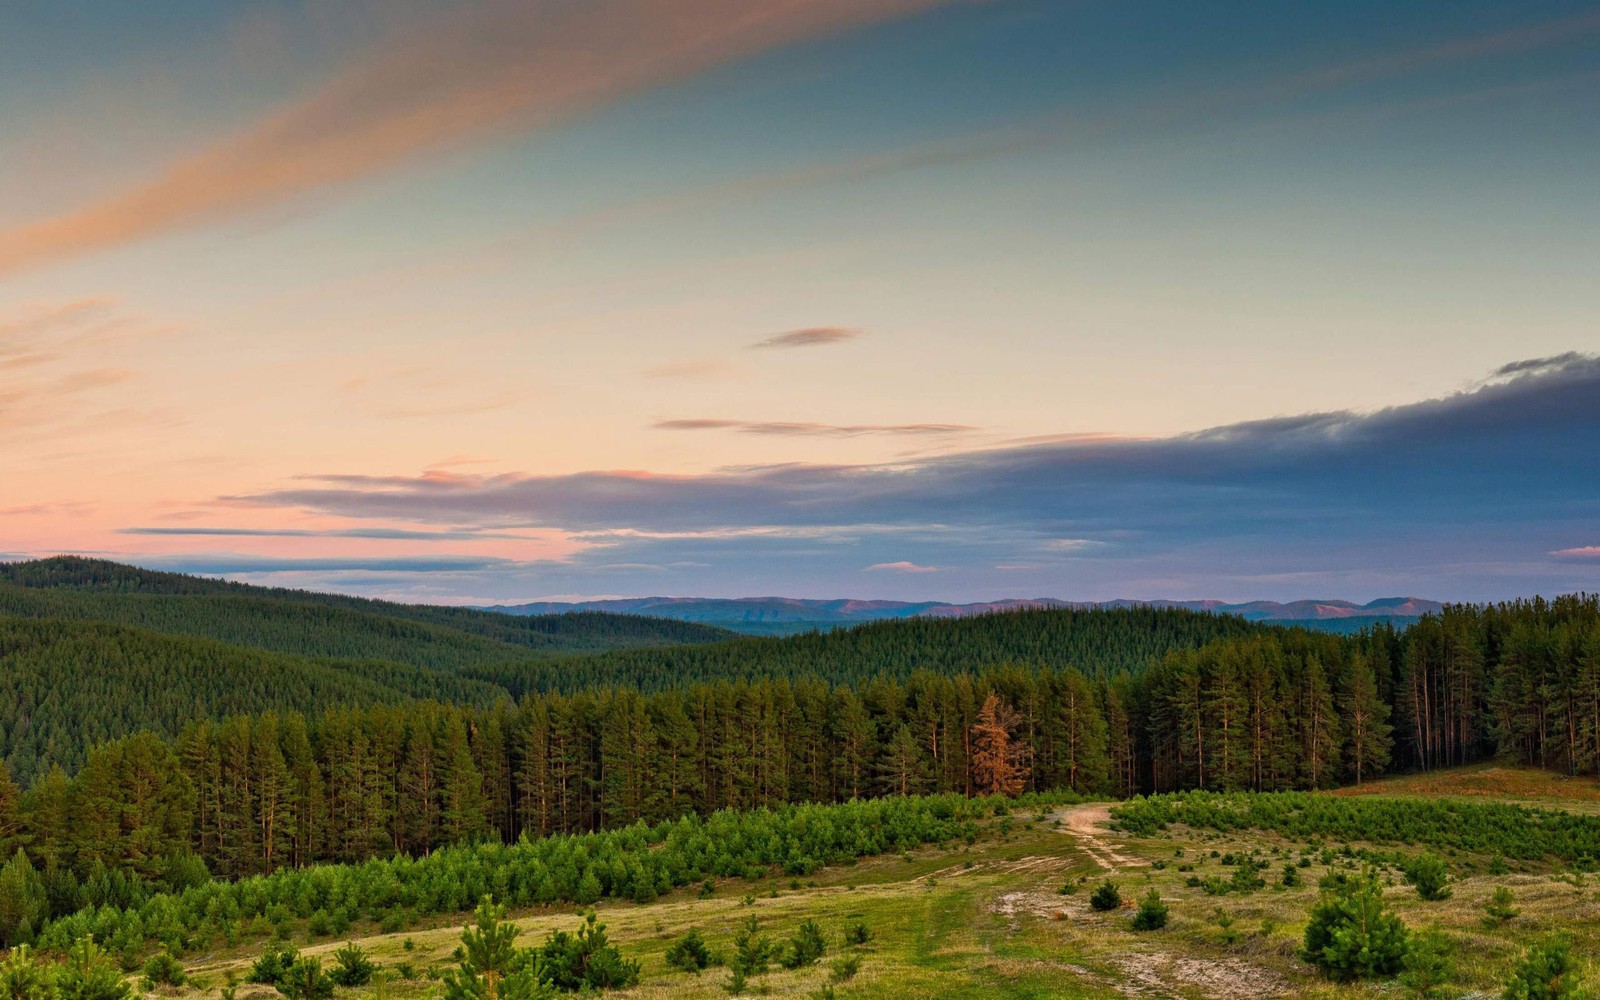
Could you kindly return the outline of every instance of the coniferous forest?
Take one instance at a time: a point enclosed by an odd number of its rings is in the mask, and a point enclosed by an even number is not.
[[[0,843],[16,879],[38,887],[41,919],[215,876],[235,878],[320,863],[424,855],[449,845],[610,830],[732,810],[903,795],[1128,794],[1189,789],[1270,791],[1318,788],[1500,756],[1564,772],[1600,771],[1600,605],[1590,596],[1452,608],[1401,631],[1385,627],[1343,637],[1178,610],[1032,611],[963,619],[886,622],[834,633],[640,649],[639,642],[706,637],[673,624],[590,615],[572,624],[508,618],[519,633],[577,637],[581,647],[621,646],[602,654],[473,655],[495,624],[466,613],[454,633],[422,612],[395,611],[390,637],[369,621],[362,660],[273,651],[320,642],[344,604],[80,562],[6,566],[3,602],[28,616],[0,618],[1,741],[8,765],[0,780]],[[450,649],[418,664],[379,655],[421,621]],[[382,625],[386,605],[360,612]]]

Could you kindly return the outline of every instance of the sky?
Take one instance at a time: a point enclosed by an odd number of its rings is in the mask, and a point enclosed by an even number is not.
[[[60,0],[0,9],[0,559],[76,553],[269,584],[450,604],[654,595],[904,598],[1502,599],[1600,588],[1600,9],[1593,2],[993,0]]]

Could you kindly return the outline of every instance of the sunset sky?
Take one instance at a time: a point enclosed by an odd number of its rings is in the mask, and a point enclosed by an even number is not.
[[[0,559],[73,552],[272,584],[449,603],[637,595],[938,598],[1497,598],[1600,588],[1600,8],[1591,2],[1220,2],[1073,0],[55,0],[0,10]]]

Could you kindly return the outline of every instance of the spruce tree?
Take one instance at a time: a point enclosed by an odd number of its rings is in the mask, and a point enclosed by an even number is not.
[[[30,940],[40,921],[46,914],[46,893],[43,881],[33,867],[25,852],[19,847],[0,871],[0,945],[8,947]]]

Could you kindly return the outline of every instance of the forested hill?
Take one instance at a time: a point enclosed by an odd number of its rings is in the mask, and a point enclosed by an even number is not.
[[[193,719],[263,711],[318,713],[331,708],[391,704],[426,698],[471,705],[489,705],[505,693],[489,683],[413,666],[365,660],[315,660],[104,623],[0,618],[0,754],[20,783],[28,784],[52,763],[74,772],[92,745],[145,729],[171,737]]]
[[[531,617],[514,617],[462,608],[403,604],[313,592],[252,586],[171,573],[153,572],[102,560],[61,557],[0,565],[0,616],[113,622],[300,656],[378,659],[432,668],[454,669],[495,660],[523,660],[532,656],[724,641],[734,633],[697,623],[591,612]]]
[[[949,676],[1008,664],[1029,669],[1073,667],[1095,677],[1139,669],[1173,650],[1196,648],[1216,639],[1253,634],[1269,628],[1237,617],[1146,607],[1115,609],[1048,609],[1012,611],[955,619],[919,618],[877,622],[843,630],[775,638],[748,638],[713,644],[652,649],[468,668],[469,675],[493,682],[520,696],[531,691],[568,691],[612,685],[651,691],[700,682],[818,677],[836,684],[854,684],[873,678],[905,678],[920,670]]]

